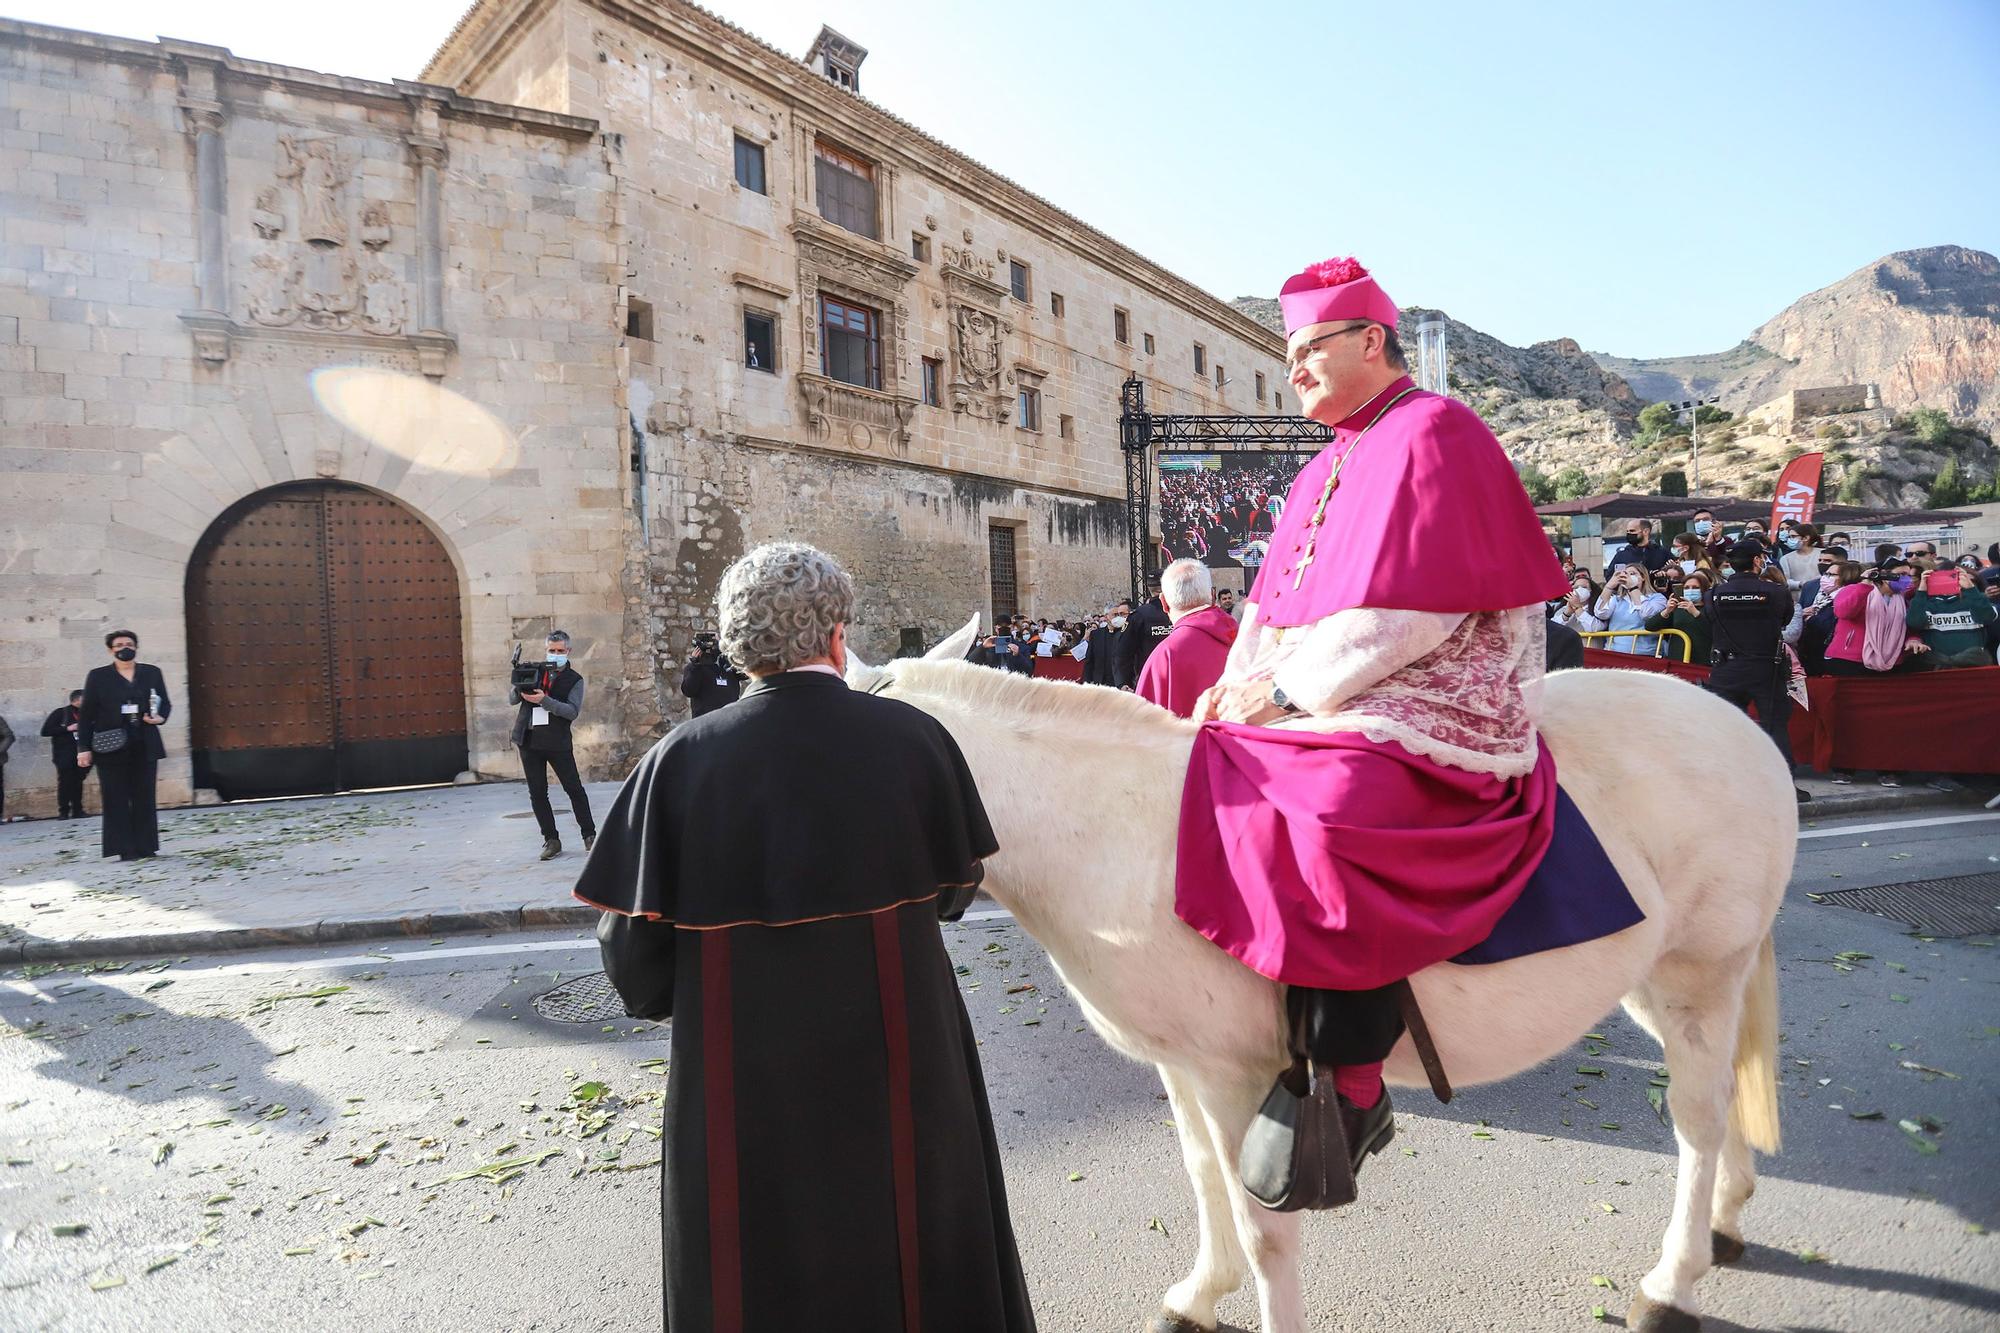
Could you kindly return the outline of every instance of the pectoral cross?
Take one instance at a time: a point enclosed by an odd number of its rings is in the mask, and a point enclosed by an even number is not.
[[[1315,557],[1313,547],[1310,545],[1297,564],[1294,581],[1294,591],[1298,590],[1301,586],[1309,565],[1314,561]]]

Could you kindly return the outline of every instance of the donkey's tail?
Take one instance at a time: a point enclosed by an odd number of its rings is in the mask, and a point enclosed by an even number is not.
[[[1777,1153],[1781,1144],[1777,1087],[1777,1044],[1778,1028],[1777,973],[1772,936],[1765,935],[1746,988],[1734,1061],[1735,1087],[1731,1108],[1732,1122],[1750,1146],[1765,1153]]]

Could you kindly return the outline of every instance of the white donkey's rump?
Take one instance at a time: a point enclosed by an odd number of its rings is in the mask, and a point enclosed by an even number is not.
[[[1777,1150],[1775,977],[1768,935],[1795,853],[1796,813],[1789,778],[1768,740],[1742,713],[1696,688],[1663,676],[1623,671],[1572,671],[1547,678],[1543,729],[1564,784],[1647,917],[1641,924],[1602,940],[1485,966],[1436,965],[1412,979],[1449,1076],[1460,1086],[1506,1078],[1566,1050],[1620,1001],[1664,1045],[1680,1162],[1674,1209],[1659,1264],[1642,1279],[1627,1325],[1644,1333],[1675,1333],[1696,1327],[1694,1284],[1713,1261],[1741,1254],[1739,1211],[1755,1185],[1750,1149]],[[1171,1100],[1197,1204],[1201,1235],[1193,1269],[1166,1292],[1151,1328],[1173,1333],[1215,1328],[1217,1300],[1255,1274],[1265,1333],[1304,1333],[1298,1273],[1298,1215],[1268,1212],[1251,1201],[1236,1177],[1236,1151],[1256,1107],[1284,1062],[1281,989],[1211,945],[1173,914],[1173,874],[1180,793],[1196,728],[1124,692],[1030,679],[961,663],[971,625],[928,655],[877,670],[851,662],[850,682],[929,711],[949,728],[973,769],[1002,849],[989,863],[985,886],[1045,948],[1097,1032],[1119,1052],[1157,1065]],[[1634,739],[1649,735],[1716,757],[1702,829],[1660,819],[1646,804],[1651,768]],[[1392,1083],[1423,1085],[1423,1073],[1406,1039],[1387,1063]],[[1038,872],[1051,862],[1067,868],[1059,879]]]

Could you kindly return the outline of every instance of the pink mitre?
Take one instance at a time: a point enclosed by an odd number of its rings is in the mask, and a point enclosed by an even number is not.
[[[1356,259],[1345,257],[1330,259],[1311,266],[1286,281],[1278,297],[1287,335],[1311,324],[1359,319],[1377,322],[1395,331],[1399,309]]]

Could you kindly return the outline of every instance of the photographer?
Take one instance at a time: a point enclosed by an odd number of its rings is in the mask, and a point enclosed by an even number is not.
[[[1640,563],[1634,561],[1619,565],[1611,574],[1591,613],[1611,631],[1641,630],[1648,618],[1659,614],[1666,608],[1667,598],[1650,587],[1650,572]],[[1607,647],[1612,651],[1645,656],[1655,655],[1657,637],[1643,633],[1607,640]]]
[[[692,717],[700,717],[737,700],[746,677],[720,650],[717,636],[712,633],[697,633],[694,638],[680,682],[680,692],[690,701]]]
[[[1652,630],[1677,629],[1688,636],[1688,661],[1699,664],[1708,662],[1712,645],[1710,628],[1704,612],[1703,602],[1710,585],[1707,575],[1698,569],[1684,577],[1660,612],[1645,619],[1645,628]],[[1669,640],[1667,655],[1671,658],[1680,656],[1680,646]]]
[[[553,859],[562,849],[548,795],[547,770],[553,767],[573,809],[586,851],[595,843],[596,830],[587,795],[573,757],[571,729],[583,706],[585,691],[583,677],[569,664],[570,636],[557,629],[546,640],[547,660],[534,666],[534,680],[510,686],[510,702],[519,705],[512,740],[520,751],[532,807],[544,840],[540,860]]]

